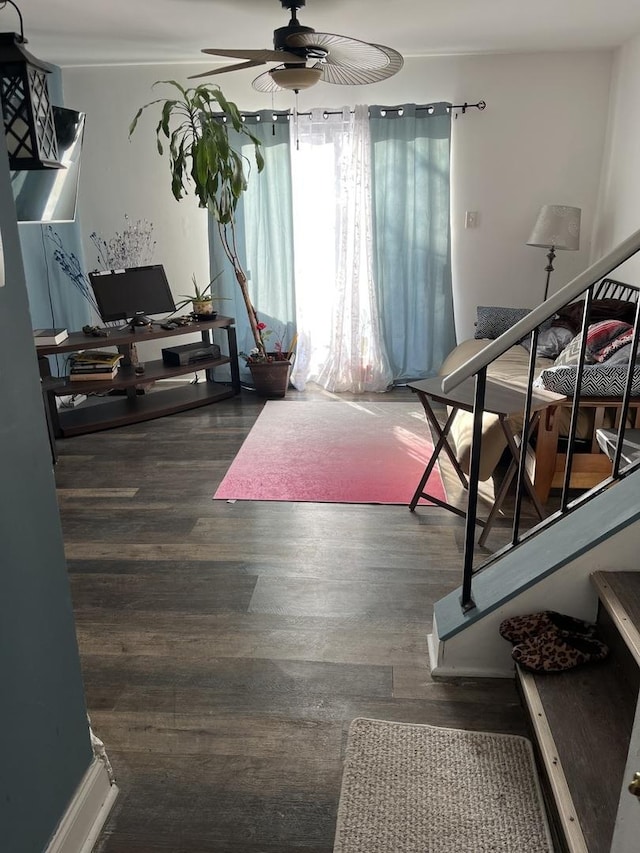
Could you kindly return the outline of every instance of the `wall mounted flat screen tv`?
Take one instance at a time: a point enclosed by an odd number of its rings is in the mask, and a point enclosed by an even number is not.
[[[163,266],[158,264],[117,270],[97,271],[89,274],[90,281],[103,322],[126,320],[129,326],[149,325],[150,321],[148,315],[175,313],[176,307]]]
[[[62,165],[61,169],[25,170],[12,172],[11,176],[12,188],[16,206],[16,214],[18,223],[70,222],[75,220],[77,203],[81,153],[86,114],[54,105],[52,109],[58,146],[58,159]]]

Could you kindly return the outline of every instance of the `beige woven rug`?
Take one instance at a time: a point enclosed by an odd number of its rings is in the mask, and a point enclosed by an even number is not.
[[[334,853],[516,853],[550,853],[553,849],[545,816],[530,743],[521,737],[373,720],[358,718],[350,726],[338,814]]]

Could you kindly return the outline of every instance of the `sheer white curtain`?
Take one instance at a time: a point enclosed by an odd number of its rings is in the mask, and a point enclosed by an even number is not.
[[[318,109],[292,123],[292,172],[296,302],[298,335],[297,358],[292,377],[293,384],[302,391],[307,381],[313,381],[333,392],[385,391],[392,382],[392,373],[383,343],[374,276],[371,188],[371,150],[367,106],[357,106],[353,112],[346,107],[337,115]]]

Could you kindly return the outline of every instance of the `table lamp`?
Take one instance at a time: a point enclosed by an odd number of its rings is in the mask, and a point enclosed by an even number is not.
[[[554,269],[553,264],[557,250],[579,250],[579,244],[581,212],[581,208],[559,205],[546,205],[541,208],[527,245],[541,247],[550,249],[547,254],[548,264],[545,268],[547,274],[543,302],[547,299],[550,277]]]

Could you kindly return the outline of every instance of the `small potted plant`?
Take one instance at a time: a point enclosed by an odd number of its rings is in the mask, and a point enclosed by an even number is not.
[[[248,354],[241,352],[250,371],[255,388],[259,395],[267,398],[284,397],[288,387],[293,361],[296,336],[289,347],[285,347],[282,340],[276,341],[271,350],[267,351],[267,341],[272,333],[263,322],[257,322],[257,329],[263,345],[261,349],[257,347],[253,348]]]
[[[195,272],[192,276],[192,282],[194,290],[193,294],[189,295],[182,294],[180,297],[183,301],[176,305],[176,310],[180,309],[189,303],[192,305],[192,313],[196,319],[209,320],[214,319],[218,312],[213,310],[213,301],[225,298],[216,296],[212,293],[211,289],[214,282],[222,274],[219,273],[210,281],[206,287],[201,288],[198,284]]]

